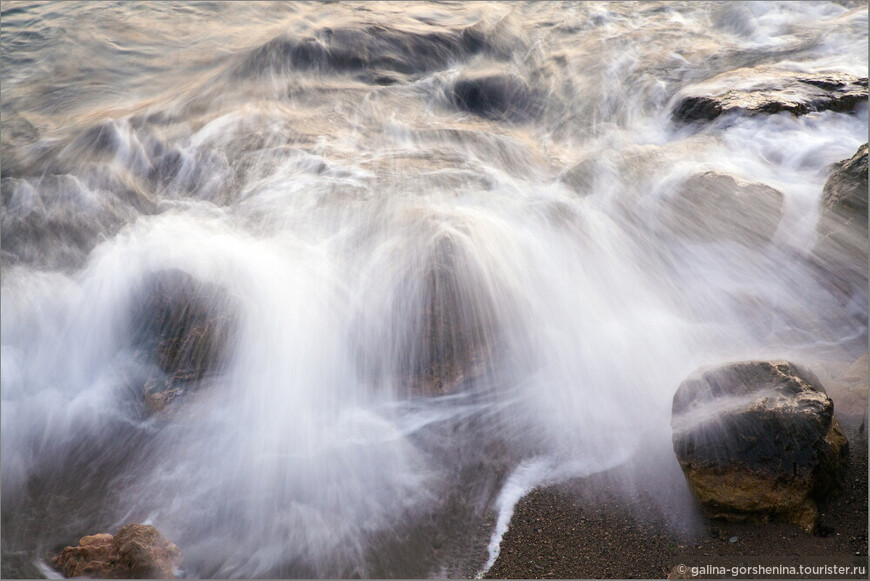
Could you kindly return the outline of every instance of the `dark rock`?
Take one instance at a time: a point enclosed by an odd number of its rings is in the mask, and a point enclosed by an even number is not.
[[[821,213],[817,228],[818,240],[812,256],[812,261],[820,270],[822,280],[847,302],[867,304],[868,265],[868,146],[864,143],[851,159],[841,161],[833,165],[833,170],[824,187]],[[861,316],[866,325],[866,309]]]
[[[425,31],[407,30],[381,25],[347,26],[319,28],[304,36],[284,34],[253,50],[241,64],[240,73],[246,74],[295,70],[315,71],[320,73],[362,71],[388,72],[410,75],[445,69],[452,60],[469,56],[486,49],[486,36],[476,28],[454,30],[429,26]],[[395,78],[391,76],[372,75],[374,79]]]
[[[460,381],[473,375],[485,366],[493,352],[495,323],[491,312],[474,295],[471,280],[463,278],[470,275],[457,247],[450,237],[446,236],[439,239],[434,247],[425,272],[424,307],[419,325],[416,329],[403,363],[403,375],[407,376],[413,390],[429,395],[449,393],[454,390]]]
[[[134,343],[166,374],[166,378],[152,378],[145,386],[146,405],[155,411],[160,411],[171,401],[196,385],[197,380],[220,371],[226,359],[235,331],[238,308],[223,288],[199,281],[183,271],[173,269],[156,272],[144,285],[133,313],[132,320]]]
[[[733,113],[745,115],[771,114],[786,111],[798,117],[811,112],[829,110],[844,112],[853,111],[858,104],[868,99],[868,88],[867,79],[844,73],[801,73],[760,69],[741,69],[721,74],[690,89],[674,106],[673,117],[680,122],[710,121],[722,115]]]
[[[463,245],[460,236],[445,232],[425,233],[418,248],[426,250],[414,259],[414,268],[396,279],[393,287],[386,295],[370,298],[375,304],[354,327],[355,333],[353,340],[357,346],[359,374],[374,386],[390,386],[401,397],[439,396],[462,392],[474,385],[476,379],[509,366],[502,363],[507,346],[507,336],[502,327],[509,318],[496,314],[498,306],[492,294],[492,281],[487,282],[480,273],[479,266]],[[384,293],[379,285],[376,292]]]
[[[488,119],[501,120],[522,121],[538,114],[541,108],[541,100],[521,77],[508,74],[485,74],[462,77],[455,82],[452,88],[451,98],[456,107]]]
[[[690,239],[713,241],[729,240],[744,243],[756,244],[769,241],[775,232],[782,216],[784,196],[781,192],[762,183],[747,182],[719,172],[708,171],[690,176],[669,200],[664,212],[664,222],[668,228]]]
[[[751,361],[730,364],[698,373],[681,384],[673,399],[672,421],[674,450],[689,484],[708,517],[761,522],[772,516],[798,525],[809,532],[816,526],[818,517],[816,502],[843,484],[848,463],[848,444],[833,413],[833,404],[815,375],[807,369],[786,361]]]
[[[866,226],[868,214],[868,144],[864,143],[857,151],[852,158],[837,163],[832,166],[833,170],[823,189],[823,210],[834,213],[842,220],[850,223],[854,222]]]
[[[67,577],[80,577],[122,579],[146,578],[175,579],[174,570],[181,562],[181,553],[177,546],[163,537],[154,526],[133,523],[125,526],[114,536],[105,533],[82,537],[76,547],[67,546],[53,561],[53,565]]]

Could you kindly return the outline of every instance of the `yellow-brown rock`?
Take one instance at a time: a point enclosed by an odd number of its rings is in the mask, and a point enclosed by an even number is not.
[[[672,424],[674,431],[674,449],[692,491],[709,517],[740,521],[763,522],[772,517],[795,524],[807,531],[814,530],[818,516],[816,501],[841,485],[848,462],[848,443],[833,413],[833,404],[816,377],[809,371],[788,361],[748,361],[702,371],[682,383],[674,397]]]
[[[76,547],[67,546],[53,561],[53,565],[67,577],[82,577],[112,579],[156,578],[163,579],[172,579],[181,559],[181,552],[175,544],[163,537],[154,526],[133,523],[126,525],[115,535],[104,533],[82,537]]]

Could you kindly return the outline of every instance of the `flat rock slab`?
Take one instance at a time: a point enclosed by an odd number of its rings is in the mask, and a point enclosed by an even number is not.
[[[722,74],[689,88],[677,102],[673,112],[674,119],[685,122],[702,121],[711,121],[723,115],[733,113],[749,116],[785,112],[800,116],[817,111],[831,110],[841,112],[852,112],[859,103],[868,99],[868,79],[845,73],[808,73],[744,68]]]

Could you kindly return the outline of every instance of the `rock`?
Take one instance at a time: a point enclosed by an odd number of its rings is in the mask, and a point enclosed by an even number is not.
[[[721,241],[728,240],[743,243],[757,244],[769,241],[775,232],[782,216],[784,196],[781,192],[762,183],[744,181],[724,173],[710,171],[691,175],[669,200],[663,216],[666,227],[689,239],[708,241]]]
[[[153,275],[145,284],[133,314],[134,342],[167,376],[159,378],[150,378],[145,387],[146,406],[153,411],[160,411],[171,401],[196,385],[199,380],[220,370],[228,354],[236,326],[237,307],[226,292],[218,286],[201,282],[181,270],[164,270]]]
[[[238,65],[237,73],[243,76],[297,70],[325,73],[358,71],[364,73],[364,78],[376,78],[384,72],[394,81],[402,78],[389,73],[401,75],[417,75],[446,68],[455,59],[462,59],[489,49],[489,40],[482,31],[472,26],[464,29],[444,28],[432,25],[420,30],[410,30],[384,25],[336,25],[312,28],[300,35],[297,31],[288,31],[253,49]]]
[[[824,187],[821,213],[817,228],[818,240],[811,259],[822,274],[822,279],[847,301],[862,304],[867,303],[868,265],[868,146],[864,143],[852,158],[834,164],[832,172]],[[866,324],[866,310],[862,317]]]
[[[710,121],[722,115],[733,113],[744,115],[771,114],[786,111],[798,117],[811,112],[829,110],[844,112],[854,111],[857,104],[868,99],[868,79],[844,73],[801,73],[760,67],[752,69],[744,68],[727,72],[689,88],[678,101],[673,111],[673,116],[676,120],[685,122]]]
[[[457,80],[452,87],[451,97],[454,105],[460,109],[491,120],[506,120],[518,122],[537,115],[541,108],[541,101],[522,78],[511,74],[488,73],[464,76]]]
[[[833,405],[816,376],[806,369],[787,361],[749,361],[730,364],[696,373],[680,385],[673,399],[672,421],[674,450],[688,482],[701,506],[709,517],[740,521],[763,522],[772,516],[796,524],[808,532],[815,528],[818,516],[816,501],[842,485],[848,463],[848,443],[833,413]]]
[[[102,578],[110,578],[109,574],[117,565],[112,554],[112,535],[103,533],[95,535],[82,537],[77,547],[66,547],[58,557],[54,559],[53,565],[67,577],[73,577],[84,576]]]
[[[823,202],[825,209],[839,214],[848,220],[859,219],[862,223],[866,222],[868,214],[868,144],[864,143],[851,158],[834,164],[832,173],[824,187],[823,194]]]
[[[473,375],[486,365],[493,351],[495,322],[483,301],[477,300],[468,284],[472,282],[461,277],[470,275],[462,260],[459,250],[449,236],[444,236],[435,243],[425,275],[424,306],[419,326],[406,354],[404,375],[408,376],[413,390],[428,395],[437,395],[452,392],[460,381]]]
[[[82,537],[76,547],[67,546],[53,561],[53,565],[67,577],[111,578],[116,579],[147,578],[174,579],[174,569],[181,563],[181,553],[177,546],[163,537],[153,525],[127,524],[114,536],[105,533]]]
[[[154,526],[133,523],[124,526],[113,539],[113,552],[118,555],[120,565],[130,570],[133,578],[174,578],[173,570],[180,562],[181,553],[177,546],[163,537]]]

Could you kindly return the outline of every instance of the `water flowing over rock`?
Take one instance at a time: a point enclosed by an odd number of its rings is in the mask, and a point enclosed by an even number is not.
[[[82,537],[77,547],[68,546],[53,560],[53,565],[67,577],[80,577],[118,579],[133,579],[142,578],[175,579],[174,571],[181,562],[181,552],[175,544],[168,540],[153,526],[133,523],[123,526],[115,536],[105,533]]]
[[[315,28],[304,35],[284,34],[253,50],[239,69],[243,74],[287,70],[315,71],[321,73],[359,72],[364,80],[378,84],[391,84],[406,75],[414,75],[445,68],[451,60],[459,56],[469,56],[487,48],[486,36],[480,26],[472,26],[458,31],[431,27],[425,30],[404,30],[393,26],[374,25],[363,27],[356,26]]]
[[[457,80],[452,88],[452,100],[456,107],[487,119],[521,121],[537,115],[541,107],[540,99],[522,78],[508,74],[481,74],[465,76]]]
[[[496,323],[486,305],[480,305],[468,285],[470,281],[462,279],[469,274],[458,254],[455,244],[449,237],[443,237],[436,243],[425,276],[425,301],[419,328],[407,356],[406,369],[413,389],[429,395],[448,393],[456,389],[459,382],[478,372],[488,363],[493,351],[494,333]]]
[[[134,340],[152,361],[164,372],[166,376],[153,378],[145,384],[146,408],[160,412],[170,402],[196,386],[198,381],[220,370],[228,354],[236,325],[237,307],[222,288],[199,281],[181,270],[164,270],[153,275],[145,285],[133,314]]]
[[[853,111],[859,103],[868,99],[868,79],[844,73],[798,73],[794,72],[751,69],[740,69],[722,74],[690,88],[674,107],[673,116],[676,120],[687,122],[698,121],[711,121],[723,115],[734,113],[746,115],[772,114],[785,111],[799,117],[815,111],[831,110],[841,112]]]
[[[816,376],[807,369],[787,361],[750,361],[731,364],[699,372],[681,384],[673,399],[672,421],[674,450],[688,482],[705,512],[709,517],[760,522],[772,516],[795,524],[808,531],[814,530],[818,516],[816,500],[830,493],[842,484],[848,464],[848,443],[833,413],[833,404]]]
[[[763,183],[751,183],[720,172],[707,171],[690,176],[669,200],[669,204],[665,210],[665,223],[672,230],[691,239],[710,241],[730,240],[745,243],[755,244],[769,241],[775,232],[782,216],[784,196],[781,192]]]
[[[698,512],[675,463],[669,423],[673,391],[698,364],[792,354],[805,362],[843,362],[843,393],[857,406],[866,392],[844,370],[866,352],[866,281],[834,262],[854,251],[826,250],[817,267],[811,260],[819,199],[832,162],[850,157],[867,136],[867,4],[824,0],[809,3],[623,2],[2,2],[2,130],[0,134],[0,344],[2,536],[0,578],[32,578],[51,573],[45,554],[87,534],[149,517],[184,547],[184,572],[189,578],[466,578],[494,560],[518,499],[540,484],[619,471],[613,489],[649,483],[649,501],[680,531],[692,525]],[[682,98],[722,96],[713,122],[683,123],[673,115]],[[766,96],[822,112],[761,114],[784,105],[739,104]],[[847,436],[864,411],[847,414],[825,376]],[[855,253],[860,249],[857,218],[847,228]]]
[[[823,192],[823,202],[826,209],[842,214],[847,219],[865,223],[868,215],[868,144],[866,143],[860,147],[852,158],[834,164],[832,173],[825,185]]]
[[[818,240],[813,252],[812,259],[822,274],[825,281],[836,289],[846,301],[860,301],[866,303],[868,276],[868,144],[863,144],[852,158],[833,164],[831,174],[824,187],[821,214],[817,228]]]

